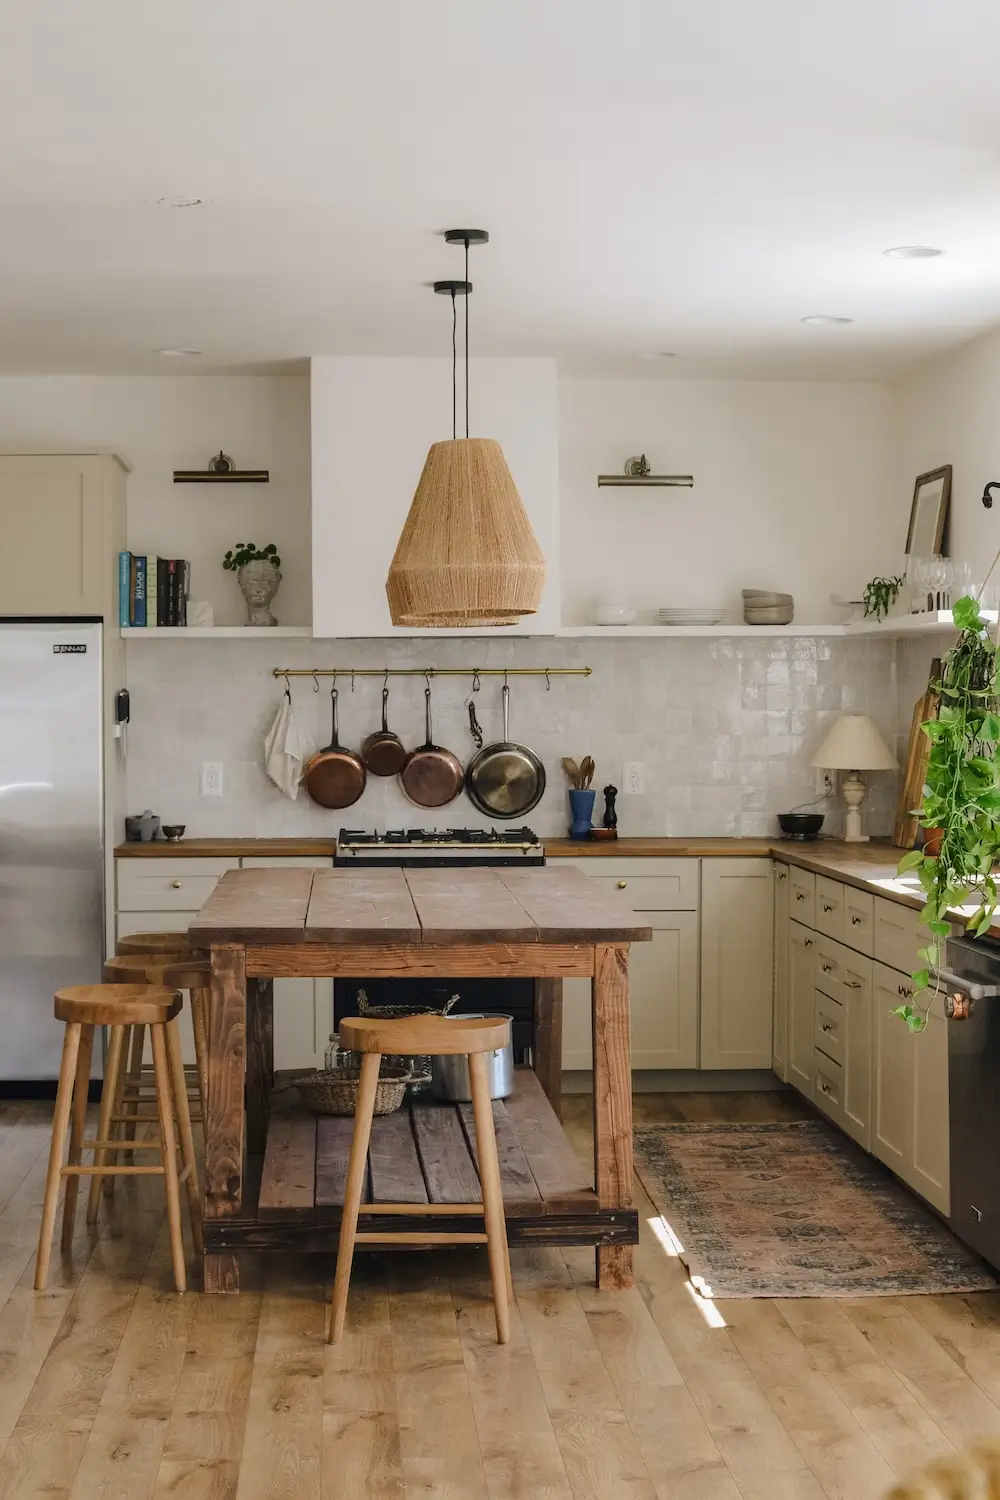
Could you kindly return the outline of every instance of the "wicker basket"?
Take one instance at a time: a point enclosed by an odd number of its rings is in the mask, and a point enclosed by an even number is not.
[[[360,1080],[360,1069],[350,1068],[326,1069],[297,1076],[293,1081],[305,1106],[319,1114],[351,1116],[355,1113]],[[401,1106],[411,1074],[407,1069],[383,1064],[375,1094],[374,1115],[388,1115]]]
[[[357,1008],[359,1016],[388,1020],[405,1019],[420,1015],[447,1016],[460,1001],[460,994],[452,994],[440,1005],[415,1003],[393,1004],[371,1004],[364,989],[359,989],[357,996]],[[409,1094],[412,1098],[431,1093],[431,1058],[425,1055],[411,1055],[385,1054],[385,1060],[389,1064],[407,1069],[410,1074]]]

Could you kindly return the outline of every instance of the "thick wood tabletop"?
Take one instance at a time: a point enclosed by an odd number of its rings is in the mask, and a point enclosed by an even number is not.
[[[503,943],[597,944],[651,940],[651,929],[632,910],[626,897],[599,889],[587,874],[572,868],[473,868],[459,869],[366,870],[247,869],[227,871],[188,928],[199,945],[232,943],[283,944],[310,942],[344,945],[398,944],[479,945]]]

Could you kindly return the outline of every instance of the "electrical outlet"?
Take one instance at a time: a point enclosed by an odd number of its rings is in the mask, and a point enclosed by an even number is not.
[[[629,795],[642,795],[644,791],[644,762],[624,762],[623,767],[623,791]]]
[[[818,797],[834,795],[836,789],[834,775],[832,771],[822,768],[816,768],[815,789]]]
[[[200,782],[200,794],[203,798],[212,797],[222,798],[223,794],[224,782],[224,771],[223,762],[205,761],[201,763]]]

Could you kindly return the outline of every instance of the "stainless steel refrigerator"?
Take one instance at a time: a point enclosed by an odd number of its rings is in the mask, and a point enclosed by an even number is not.
[[[53,991],[62,986],[100,981],[104,946],[104,847],[102,723],[102,625],[91,621],[32,622],[0,620],[0,1091],[58,1078],[63,1029],[53,1016]]]

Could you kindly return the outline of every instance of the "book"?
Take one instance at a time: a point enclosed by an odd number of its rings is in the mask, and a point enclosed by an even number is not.
[[[180,583],[177,559],[168,559],[166,564],[167,576],[167,593],[166,626],[175,627],[179,624]]]
[[[134,589],[131,614],[131,622],[134,627],[145,628],[147,623],[147,602],[146,591],[147,569],[147,559],[145,555],[138,555],[133,558],[134,566]]]
[[[168,609],[169,599],[167,565],[167,559],[157,556],[157,607],[156,622],[158,626],[165,627],[168,623]]]
[[[190,582],[191,566],[189,560],[182,560],[182,581],[179,624],[186,627],[187,623],[187,603],[190,593]]]
[[[151,627],[156,626],[159,622],[158,616],[159,588],[158,572],[159,558],[155,556],[148,556],[147,560],[146,579],[146,615],[147,625]]]
[[[119,625],[127,628],[131,623],[131,567],[132,555],[130,551],[124,550],[119,553],[118,587],[119,605]]]

